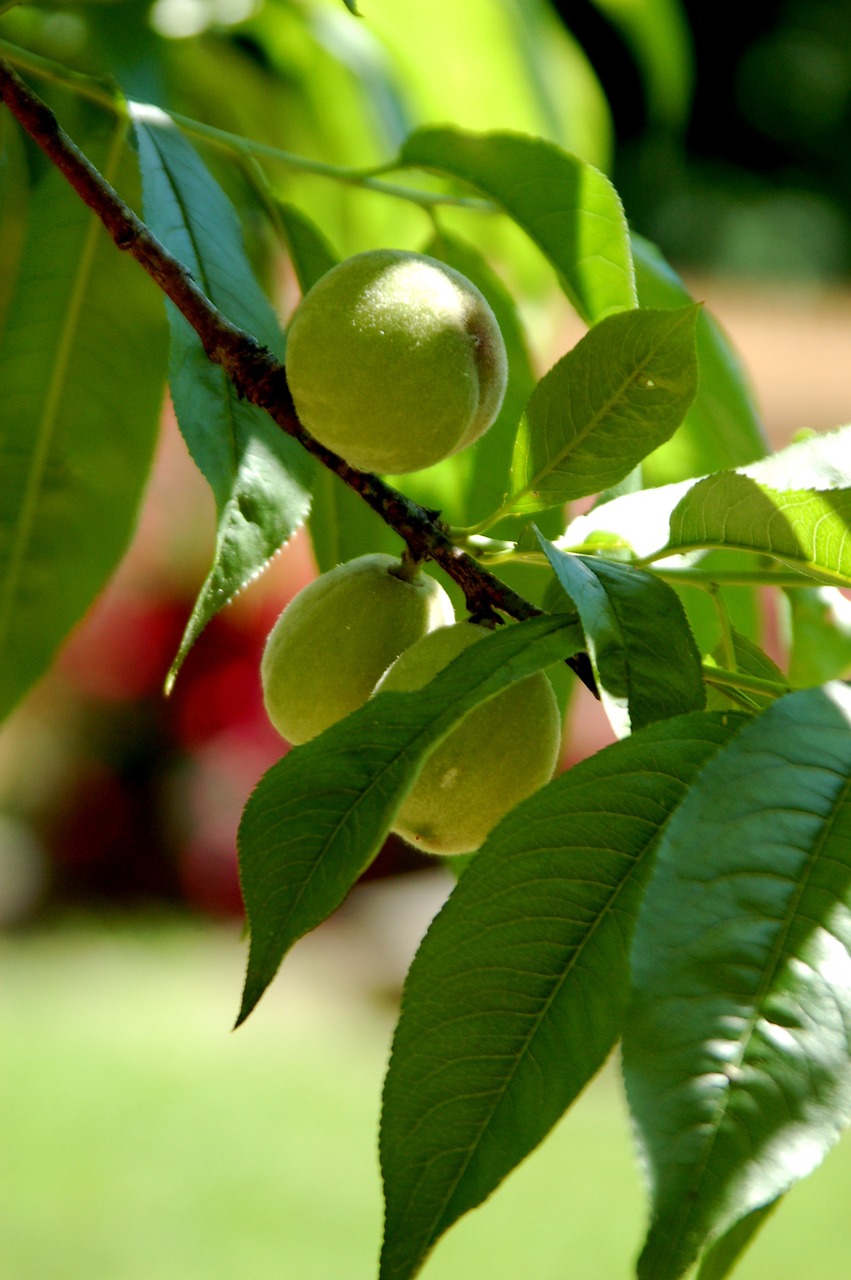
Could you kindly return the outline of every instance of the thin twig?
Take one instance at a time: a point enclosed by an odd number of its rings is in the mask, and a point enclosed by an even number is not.
[[[379,175],[399,169],[398,163],[363,169],[317,161],[236,133],[217,128],[176,112],[167,112],[168,116],[186,133],[234,155],[266,158],[285,167],[344,184],[359,187],[421,206],[428,213],[435,207],[458,207],[484,213],[494,213],[497,207],[486,199],[434,192],[384,181]],[[50,80],[114,113],[126,116],[128,111],[126,102],[107,81],[68,69],[52,60],[0,39],[0,62],[5,58],[9,65]],[[142,111],[147,104],[135,104]],[[0,0],[0,15],[4,8]]]
[[[357,470],[315,440],[297,420],[282,364],[249,334],[231,323],[200,289],[185,266],[166,249],[109,184],[62,129],[52,111],[26,85],[4,59],[0,58],[0,98],[35,142],[104,225],[118,248],[134,257],[195,329],[209,359],[227,372],[241,396],[266,411],[281,428],[361,496],[376,513],[401,536],[415,560],[433,560],[461,587],[471,613],[484,616],[496,610],[521,621],[541,612],[455,545],[434,511],[427,510],[374,475]],[[569,661],[583,681],[597,692],[585,654]]]

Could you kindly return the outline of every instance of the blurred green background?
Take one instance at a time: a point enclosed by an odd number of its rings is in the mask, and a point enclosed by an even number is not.
[[[166,701],[160,690],[212,551],[213,509],[167,411],[152,481],[132,550],[114,582],[65,646],[51,671],[0,732],[0,920],[4,1147],[0,1204],[0,1276],[13,1280],[180,1280],[280,1276],[290,1280],[366,1280],[373,1275],[382,1226],[376,1148],[380,1089],[404,967],[451,880],[426,860],[392,840],[344,909],[297,948],[249,1024],[232,1037],[245,956],[235,852],[238,814],[253,785],[284,748],[264,719],[257,671],[264,638],[277,613],[314,571],[308,541],[299,535],[264,576],[211,624]],[[552,6],[541,0],[363,0],[358,20],[337,0],[124,0],[109,4],[26,5],[0,18],[0,38],[91,73],[113,68],[129,93],[313,157],[354,164],[380,163],[419,121],[540,132],[611,172],[635,229],[655,240],[742,342],[772,439],[845,421],[851,251],[851,11],[844,1],[727,7],[672,0],[598,0]],[[545,1145],[484,1208],[458,1224],[425,1268],[427,1279],[625,1279],[640,1242],[644,1203],[614,1065],[610,1066]],[[851,1274],[851,1247],[841,1228],[851,1177],[847,1143],[776,1214],[738,1271],[743,1280],[838,1280]],[[281,198],[305,202],[341,253],[370,241],[417,244],[428,231],[420,212],[294,171],[277,175]],[[577,334],[541,268],[518,250],[517,285],[541,368]],[[225,169],[218,173],[245,214],[259,263],[268,247],[247,198],[251,174]],[[574,759],[597,747],[605,732],[587,701],[576,707],[569,752]],[[51,82],[39,83],[69,127],[90,124],[91,107]],[[0,197],[10,201],[13,170],[0,166]],[[292,301],[292,281],[283,278],[282,307]]]
[[[227,1029],[238,1003],[242,948],[235,929],[189,921],[80,921],[1,942],[4,1128],[0,1207],[0,1270],[11,1280],[153,1280],[262,1280],[371,1280],[382,1222],[375,1147],[380,1088],[393,1020],[386,980],[395,970],[382,948],[375,903],[365,904],[360,889],[341,915],[297,947],[255,1016],[232,1037]],[[640,1238],[644,1206],[614,1064],[610,1064],[556,1130],[485,1206],[457,1224],[423,1269],[426,1280],[517,1280],[627,1280]],[[814,1176],[791,1193],[740,1266],[741,1280],[845,1280],[851,1266],[851,1245],[843,1228],[851,1176],[851,1149],[844,1143]],[[409,915],[408,886],[395,886],[400,898],[381,901],[382,914]],[[437,896],[431,879],[418,905]]]

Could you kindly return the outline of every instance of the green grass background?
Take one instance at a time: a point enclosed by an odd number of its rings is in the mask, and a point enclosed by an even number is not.
[[[394,1012],[339,924],[332,921],[298,946],[248,1024],[232,1035],[246,948],[234,929],[197,923],[149,922],[129,924],[75,923],[45,933],[7,935],[0,943],[0,1097],[0,1278],[8,1280],[373,1280],[382,1224],[376,1144],[380,1092]],[[644,1205],[615,1068],[611,1064],[547,1141],[482,1208],[459,1223],[437,1248],[422,1273],[424,1280],[627,1280],[641,1236]],[[847,1208],[851,1186],[851,1144],[846,1143],[780,1207],[737,1272],[740,1280],[848,1279],[851,1269]]]

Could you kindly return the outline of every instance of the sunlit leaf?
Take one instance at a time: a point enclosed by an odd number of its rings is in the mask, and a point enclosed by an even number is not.
[[[31,196],[26,240],[0,351],[0,654],[0,717],[4,717],[46,668],[58,646],[106,582],[130,542],[156,439],[165,379],[165,332],[158,293],[133,261],[118,253],[102,226],[58,173],[50,172]],[[116,135],[110,156],[95,142],[90,152],[114,181],[123,139]]]
[[[645,484],[653,486],[748,463],[766,453],[768,446],[748,381],[740,359],[719,324],[705,307],[701,307],[695,330],[699,379],[696,396],[675,435],[642,463]],[[639,304],[643,307],[676,308],[687,305],[692,299],[684,284],[655,247],[634,233],[632,239]]]
[[[513,462],[513,493],[506,506],[514,512],[534,512],[607,489],[628,475],[647,453],[675,432],[695,394],[698,382],[693,333],[698,308],[689,307],[677,310],[621,312],[599,323],[545,375],[533,392],[518,439]]]
[[[700,769],[737,726],[736,717],[695,715],[667,721],[606,749],[563,775],[519,806],[499,824],[467,869],[424,939],[407,979],[385,1090],[380,1143],[387,1209],[381,1280],[409,1280],[427,1252],[456,1219],[482,1201],[545,1135],[599,1068],[618,1037],[626,998],[629,939],[656,840]]]
[[[406,794],[414,783],[425,758],[469,711],[513,682],[576,653],[581,643],[580,629],[558,617],[544,616],[499,629],[456,658],[428,685],[414,693],[384,693],[315,739],[292,750],[266,773],[247,804],[239,830],[240,875],[251,932],[249,962],[239,1022],[247,1017],[275,974],[286,951],[301,936],[326,918],[339,904],[378,851]]]
[[[658,720],[703,708],[705,699],[700,658],[677,594],[656,576],[596,557],[565,554],[541,537],[540,542],[561,584],[578,611],[600,695],[612,726],[620,736]]]
[[[628,231],[620,200],[610,182],[600,171],[542,139],[511,133],[476,134],[442,127],[418,129],[406,141],[400,153],[400,164],[419,167],[460,178],[500,206],[535,242],[557,271],[561,284],[580,316],[590,325],[615,312],[636,306],[634,277]]]
[[[638,1270],[640,1280],[677,1280],[704,1249],[748,1215],[768,1205],[820,1162],[851,1114],[851,689],[834,684],[789,694],[755,718],[705,768],[664,833],[636,927],[633,952],[634,996],[624,1034],[624,1071],[630,1107],[651,1185],[651,1222]]]
[[[844,426],[834,431],[819,434],[813,433],[793,442],[785,448],[738,469],[758,482],[776,490],[797,489],[836,489],[851,488],[851,426]]]
[[[188,624],[169,676],[172,681],[187,653],[210,619],[259,573],[305,519],[310,504],[309,479],[312,469],[307,455],[259,409],[241,398],[224,370],[210,362],[195,331],[171,303],[167,304],[171,335],[170,388],[179,424],[193,458],[212,488],[218,515],[215,557]],[[257,283],[245,254],[240,228],[233,207],[191,146],[164,115],[136,106],[134,115],[143,179],[146,220],[165,246],[188,268],[209,299],[233,323],[240,326],[280,357],[285,342],[273,309]]]
[[[672,553],[711,547],[729,547],[768,555],[803,573],[842,586],[851,585],[851,488],[777,492],[743,474],[728,472],[710,476],[691,487],[671,514],[668,548]]]

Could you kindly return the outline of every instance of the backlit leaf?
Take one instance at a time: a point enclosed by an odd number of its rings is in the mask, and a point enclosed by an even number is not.
[[[788,566],[830,584],[851,586],[851,488],[779,492],[757,482],[748,475],[726,471],[706,478],[687,491],[670,516],[670,535],[666,549],[674,553],[709,547],[729,547],[771,556]]]
[[[708,310],[701,306],[695,330],[699,379],[696,396],[674,436],[642,462],[644,483],[653,486],[744,464],[765,455],[768,445],[742,363],[723,330]],[[632,242],[639,302],[642,307],[679,308],[693,301],[683,282],[653,245],[633,233]]]
[[[674,310],[653,311],[635,310],[614,315],[594,326],[540,381],[527,404],[525,420],[518,435],[513,464],[513,492],[505,507],[515,513],[530,513],[608,489],[629,474],[650,451],[673,434],[694,398],[698,380],[693,331],[698,312],[695,306]]]
[[[549,142],[521,134],[464,132],[443,127],[417,129],[404,143],[399,157],[402,165],[423,168],[459,178],[499,205],[533,240],[555,268],[563,288],[580,316],[590,325],[610,314],[637,305],[629,235],[620,200],[609,180],[600,171]]]
[[[851,599],[837,588],[825,586],[790,590],[786,594],[785,638],[788,645],[789,680],[793,685],[806,686],[848,676],[851,672]]]

